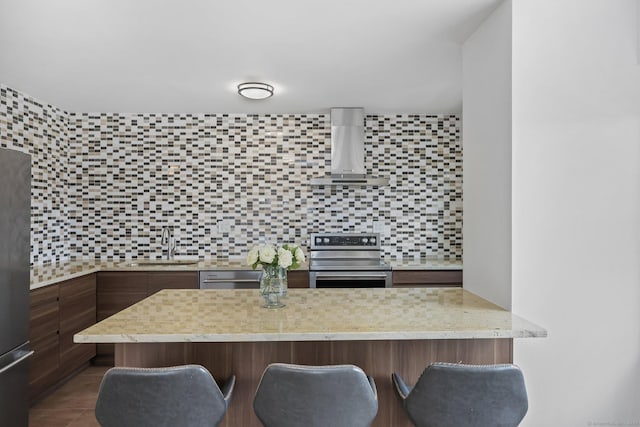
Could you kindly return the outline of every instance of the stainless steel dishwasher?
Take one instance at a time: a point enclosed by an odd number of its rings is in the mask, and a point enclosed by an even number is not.
[[[200,289],[259,289],[260,278],[262,271],[260,270],[255,271],[251,270],[207,270],[199,272],[199,285]]]

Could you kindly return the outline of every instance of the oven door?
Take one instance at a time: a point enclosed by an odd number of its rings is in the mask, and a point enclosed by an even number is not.
[[[391,271],[310,271],[310,288],[367,288],[371,287],[382,288],[392,286],[392,275]]]

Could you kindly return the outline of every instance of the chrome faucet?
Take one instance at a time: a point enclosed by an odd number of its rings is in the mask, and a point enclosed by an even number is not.
[[[165,244],[166,246],[166,254],[165,258],[168,260],[173,258],[175,254],[176,244],[176,240],[175,240],[173,227],[169,226],[166,226],[162,228],[161,244],[163,247],[163,257],[165,250]]]

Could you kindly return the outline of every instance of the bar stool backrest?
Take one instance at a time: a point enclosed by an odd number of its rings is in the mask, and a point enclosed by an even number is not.
[[[436,363],[427,367],[415,385],[408,393],[403,403],[409,417],[417,427],[469,427],[473,426],[512,427],[518,426],[528,410],[528,401],[522,371],[516,365],[470,365],[443,363]],[[397,378],[393,377],[398,387]]]
[[[185,365],[166,368],[113,368],[107,371],[101,384],[95,410],[97,421],[104,427],[185,426],[183,427],[217,426],[224,416],[227,408],[227,401],[208,370],[200,365]]]
[[[275,363],[268,366],[262,376],[254,401],[254,411],[265,427],[365,427],[370,425],[377,413],[378,406],[376,389],[372,379],[359,368],[353,365],[315,366],[307,366]]]

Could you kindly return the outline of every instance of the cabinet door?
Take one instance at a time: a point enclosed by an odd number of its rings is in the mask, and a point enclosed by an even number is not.
[[[59,285],[50,285],[30,292],[30,348],[35,352],[31,359],[30,372],[30,401],[32,402],[40,396],[50,387],[58,381],[59,353]]]
[[[196,289],[199,287],[198,276],[198,271],[182,271],[180,272],[148,272],[148,295],[151,295],[163,289]]]
[[[288,280],[287,280],[289,288],[309,288],[309,274],[308,270],[294,270],[288,272]]]
[[[148,276],[146,272],[99,272],[97,275],[97,320],[100,321],[146,298],[147,294]],[[112,366],[114,361],[114,344],[97,344],[95,364],[100,365]]]
[[[398,270],[393,272],[393,287],[414,287],[418,286],[439,287],[462,287],[462,270]]]
[[[148,274],[145,272],[101,272],[97,274],[97,320],[100,321],[142,300],[147,297]]]
[[[96,323],[96,279],[95,274],[85,276],[60,283],[60,298],[59,305],[60,315],[60,362],[61,374],[63,378],[72,373],[96,355],[96,344],[73,344],[73,335],[78,332]]]

